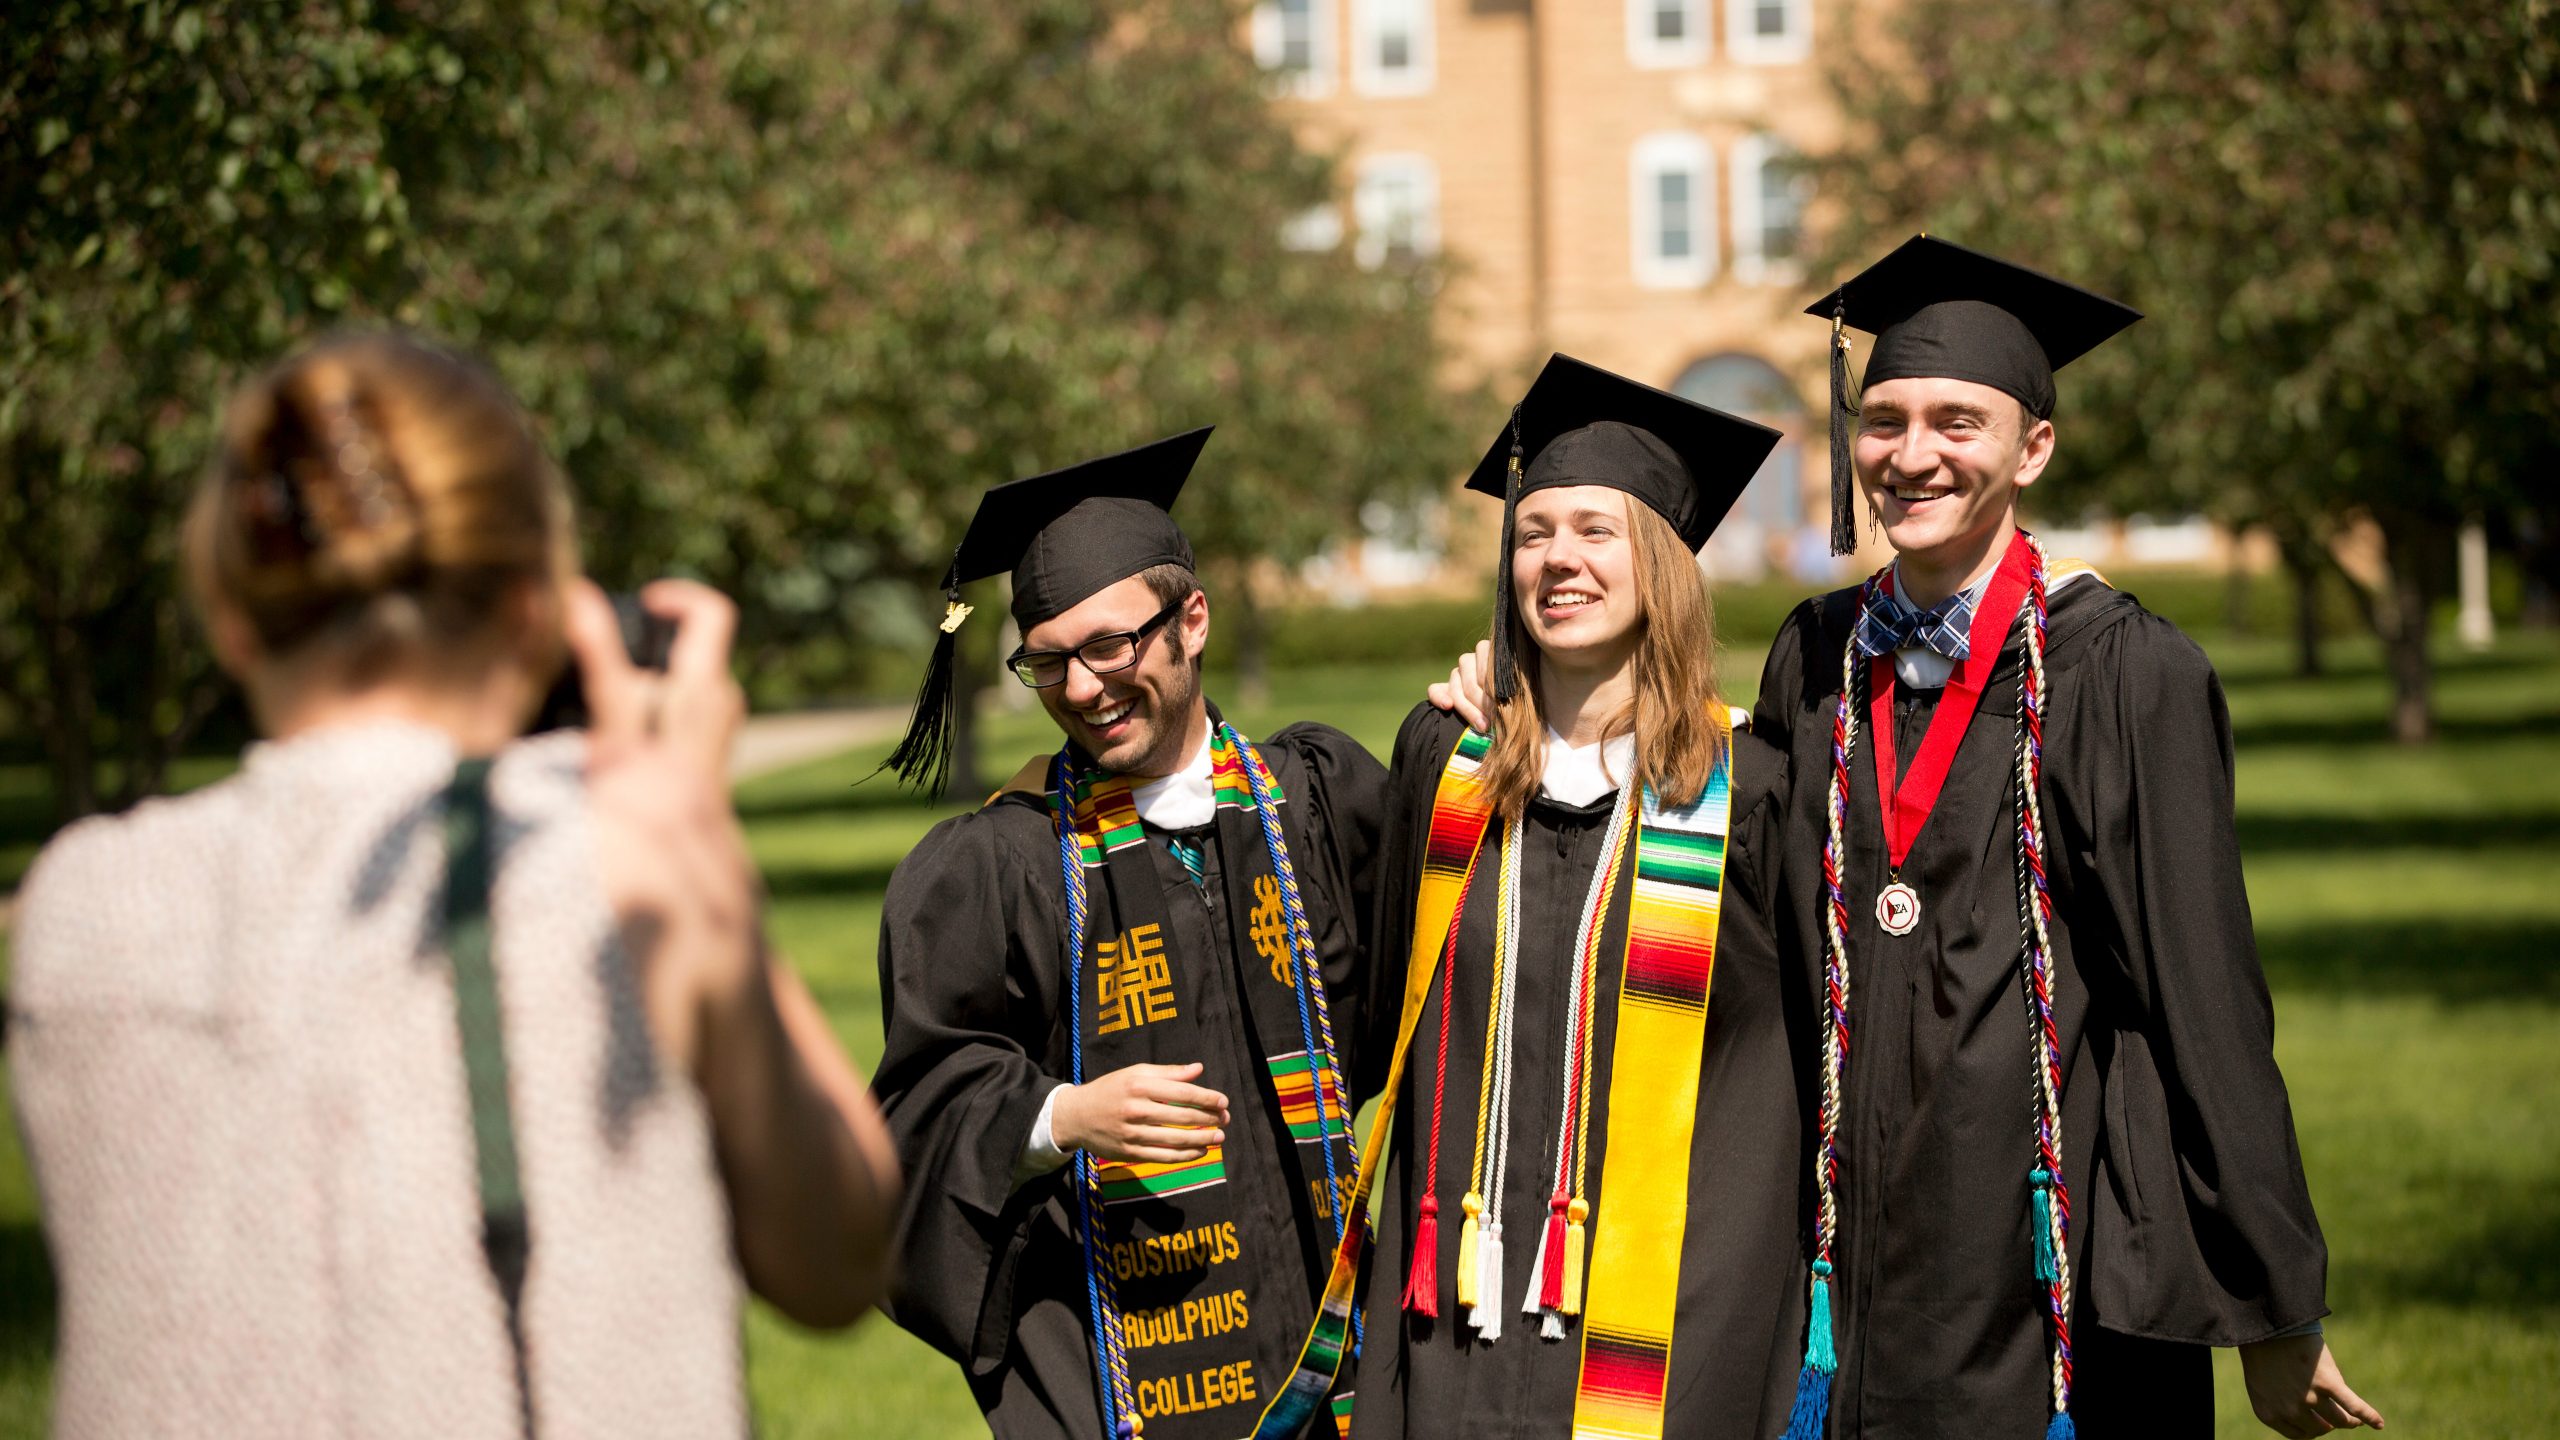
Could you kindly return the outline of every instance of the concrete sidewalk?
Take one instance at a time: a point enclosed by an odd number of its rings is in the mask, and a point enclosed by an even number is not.
[[[905,706],[877,706],[749,716],[732,750],[732,778],[742,781],[896,736],[904,727],[909,715]]]

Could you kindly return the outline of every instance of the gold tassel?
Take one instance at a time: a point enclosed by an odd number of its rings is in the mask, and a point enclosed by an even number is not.
[[[1577,1195],[1568,1204],[1562,1296],[1558,1309],[1561,1314],[1578,1316],[1582,1308],[1586,1246],[1586,1223],[1590,1210],[1588,1203]]]
[[[1461,1307],[1473,1308],[1477,1303],[1480,1232],[1479,1220],[1483,1209],[1483,1199],[1471,1190],[1462,1199],[1462,1208],[1464,1212],[1457,1269],[1458,1302]]]

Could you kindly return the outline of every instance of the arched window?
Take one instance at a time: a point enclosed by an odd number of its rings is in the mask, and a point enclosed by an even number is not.
[[[1761,578],[1775,565],[1802,580],[1826,579],[1830,575],[1826,528],[1811,521],[1815,511],[1807,496],[1803,459],[1804,436],[1810,427],[1809,411],[1794,385],[1769,363],[1748,354],[1723,354],[1693,363],[1671,387],[1682,397],[1777,428],[1783,436],[1710,541],[1704,559],[1713,574],[1738,581]]]

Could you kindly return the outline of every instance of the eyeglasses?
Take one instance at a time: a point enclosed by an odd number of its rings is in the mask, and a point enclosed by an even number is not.
[[[1036,689],[1057,686],[1067,679],[1069,658],[1079,659],[1090,673],[1097,675],[1124,670],[1136,663],[1142,643],[1181,608],[1188,597],[1167,604],[1138,629],[1095,636],[1071,651],[1017,651],[1006,663],[1023,685]]]

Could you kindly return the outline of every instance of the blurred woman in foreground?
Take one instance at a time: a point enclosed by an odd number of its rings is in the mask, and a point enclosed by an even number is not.
[[[727,669],[732,607],[707,588],[663,581],[642,598],[677,629],[664,676],[633,667],[607,601],[577,573],[566,489],[498,382],[458,357],[400,337],[324,341],[245,389],[228,408],[219,459],[186,521],[188,575],[221,663],[242,682],[265,740],[224,783],[67,829],[42,854],[23,891],[11,986],[10,1069],[63,1295],[54,1414],[57,1434],[744,1434],[739,1279],[804,1324],[849,1324],[879,1294],[895,1161],[863,1088],[797,979],[763,948],[758,884],[728,801],[727,754],[744,706]],[[518,741],[567,653],[579,667],[593,728]]]

